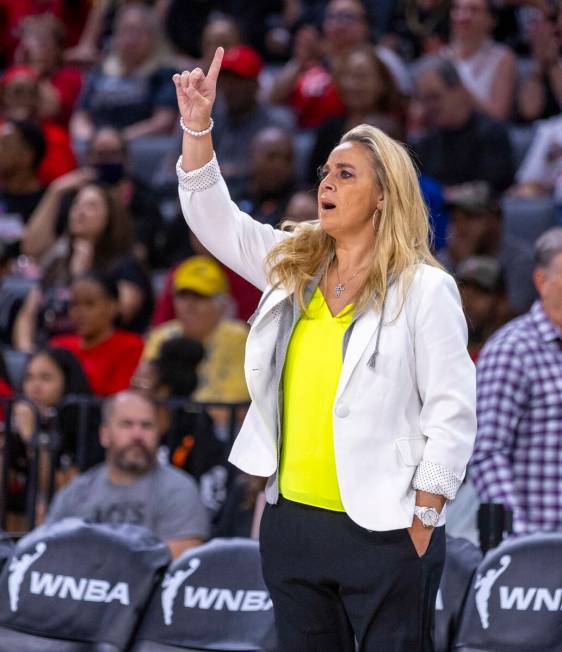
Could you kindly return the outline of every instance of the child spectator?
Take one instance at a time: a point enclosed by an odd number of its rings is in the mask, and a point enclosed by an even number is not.
[[[74,353],[80,361],[95,394],[99,396],[109,396],[129,387],[131,379],[139,361],[143,348],[143,340],[137,334],[115,328],[115,322],[118,315],[119,294],[116,282],[95,272],[90,272],[74,280],[72,285],[69,315],[76,329],[76,334],[55,336],[50,342],[51,346],[64,348]]]

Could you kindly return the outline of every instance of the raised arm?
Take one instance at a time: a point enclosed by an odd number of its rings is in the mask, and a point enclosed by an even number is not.
[[[270,250],[288,234],[259,223],[243,212],[231,201],[227,187],[221,175],[214,153],[211,133],[201,136],[194,136],[184,131],[181,159],[178,163],[179,193],[183,214],[190,228],[205,247],[222,262],[257,287],[263,290],[267,283],[264,260]],[[218,47],[207,75],[199,68],[174,75],[178,105],[185,126],[196,132],[206,130],[210,124],[212,108],[216,97],[216,85],[224,50]]]

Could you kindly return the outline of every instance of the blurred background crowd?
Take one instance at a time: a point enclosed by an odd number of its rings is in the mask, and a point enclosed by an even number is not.
[[[51,495],[71,480],[87,496],[100,496],[86,516],[102,521],[154,523],[150,510],[167,514],[163,538],[189,545],[213,535],[250,535],[262,481],[236,474],[225,464],[229,445],[249,399],[243,369],[247,322],[259,300],[258,290],[214,260],[188,231],[179,208],[175,170],[181,139],[172,74],[199,66],[206,70],[217,45],[225,47],[212,133],[218,160],[234,201],[256,220],[277,228],[284,218],[300,221],[316,219],[316,172],[344,132],[361,123],[373,124],[408,145],[420,173],[420,182],[431,216],[434,249],[440,261],[458,280],[469,327],[469,351],[475,363],[490,337],[489,364],[479,371],[486,395],[479,394],[480,431],[471,483],[459,498],[458,533],[475,539],[475,511],[479,500],[504,502],[515,514],[516,531],[562,530],[562,239],[556,227],[562,226],[562,13],[560,0],[152,0],[0,0],[0,396],[4,397],[3,516],[6,528],[20,532],[45,519],[83,512],[88,501],[66,491],[49,513]],[[156,498],[147,483],[128,496],[123,488],[154,472],[154,460],[173,473],[165,478],[163,496],[194,478],[200,495],[185,484],[188,507]],[[528,384],[542,381],[549,422],[545,425]],[[537,461],[520,430],[530,439],[554,437]],[[539,355],[531,344],[540,333],[551,348]],[[101,400],[133,387],[138,394],[120,394],[100,409]],[[505,368],[505,384],[493,376],[498,367]],[[541,481],[557,484],[555,498]],[[156,411],[139,396],[160,402]],[[109,479],[98,473],[105,458]],[[557,467],[545,480],[545,463]],[[458,523],[451,508],[451,534]]]

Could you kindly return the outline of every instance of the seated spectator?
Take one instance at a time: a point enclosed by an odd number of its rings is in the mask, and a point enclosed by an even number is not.
[[[127,144],[119,130],[109,126],[98,128],[88,144],[85,160],[86,178],[93,178],[111,190],[116,199],[127,211],[132,223],[135,239],[135,251],[140,259],[146,260],[156,267],[160,264],[159,242],[163,226],[161,213],[153,191],[142,181],[131,176],[129,166]],[[72,196],[68,191],[61,204],[56,225],[56,234],[60,235],[66,226],[66,220]],[[37,238],[43,243],[54,240],[55,233],[44,231],[45,222],[33,222],[33,229],[41,227],[41,232],[34,235],[31,224],[27,235],[30,240]]]
[[[71,146],[69,134],[66,127],[41,117],[45,110],[45,104],[40,91],[39,77],[36,71],[28,65],[17,65],[6,70],[0,79],[1,102],[0,117],[9,120],[30,121],[39,126],[43,134],[46,144],[46,152],[38,168],[38,177],[43,185],[47,185],[60,176],[74,169],[76,165],[75,157]]]
[[[553,117],[562,111],[562,11],[559,6],[556,16],[548,16],[539,11],[535,12],[528,30],[532,57],[532,67],[524,76],[519,85],[516,100],[516,113],[515,118],[517,122],[530,124],[539,119],[547,119]]]
[[[215,108],[214,115],[215,125],[213,133],[214,146],[221,163],[221,167],[224,177],[234,189],[240,188],[248,176],[247,145],[258,132],[267,126],[276,126],[289,127],[289,121],[284,113],[258,101],[258,78],[262,69],[262,59],[256,51],[244,45],[226,49],[222,63],[219,87],[221,99]]]
[[[159,440],[155,405],[148,399],[130,390],[118,394],[104,403],[100,440],[106,451],[106,462],[77,477],[55,496],[48,513],[47,522],[55,522],[67,517],[80,517],[90,522],[105,523],[128,523],[147,527],[168,545],[173,559],[189,548],[202,544],[209,534],[209,525],[207,513],[199,497],[195,481],[184,472],[159,463],[156,456]]]
[[[6,237],[12,240],[22,238],[25,226],[43,196],[44,188],[38,177],[37,171],[46,150],[45,140],[40,128],[31,122],[17,121],[13,120],[0,124],[0,217],[0,237]],[[19,229],[14,225],[3,222],[3,216],[11,215],[12,220],[18,221]],[[9,236],[6,232],[7,228],[16,229]]]
[[[411,62],[421,57],[434,54],[447,43],[449,36],[449,22],[450,0],[403,0],[395,3],[394,13],[391,19],[388,32],[380,40],[393,49],[406,61]]]
[[[228,302],[228,285],[226,276],[219,264],[209,257],[193,256],[178,266],[174,274],[174,307],[178,319],[159,325],[149,333],[142,359],[152,360],[158,357],[162,342],[181,335],[202,342],[205,349],[205,358],[199,368],[199,384],[193,398],[199,401],[232,402],[245,401],[249,398],[244,375],[244,354],[247,331],[246,324],[226,317]]]
[[[233,17],[226,14],[218,13],[213,13],[209,17],[201,34],[201,58],[200,67],[207,72],[215,52],[218,47],[223,47],[225,50],[242,44],[242,40],[239,25]]]
[[[312,221],[318,219],[318,208],[316,196],[310,192],[301,191],[294,194],[290,199],[285,212],[285,217],[290,220],[297,222]]]
[[[539,124],[531,145],[516,175],[517,185],[512,189],[513,193],[522,197],[553,196],[559,208],[560,216],[560,225],[562,222],[562,114]]]
[[[61,335],[51,338],[50,346],[68,349],[79,359],[95,394],[99,396],[109,396],[129,387],[130,381],[136,368],[143,350],[143,340],[138,334],[114,328],[118,314],[119,296],[117,284],[113,279],[92,271],[77,278],[72,284],[70,291],[70,303],[69,316],[77,333],[69,335]]]
[[[528,310],[536,298],[536,292],[532,280],[534,258],[532,245],[504,230],[502,226],[502,213],[500,205],[484,187],[479,188],[472,186],[462,193],[458,193],[448,200],[449,222],[445,248],[439,251],[437,256],[441,263],[452,273],[457,273],[461,265],[471,256],[484,256],[497,259],[505,284],[510,307],[518,314]]]
[[[57,0],[20,0],[16,2],[12,0],[0,0],[0,14],[2,18],[0,25],[0,66],[3,67],[11,63],[13,55],[18,43],[17,36],[23,21],[30,15],[45,14],[51,14],[57,17],[63,24],[68,35],[68,45],[75,45],[79,38],[92,3],[88,0],[72,0],[72,2]]]
[[[332,118],[336,118],[344,113],[344,108],[333,80],[331,72],[334,58],[350,49],[367,45],[370,41],[370,18],[365,4],[359,0],[331,0],[326,7],[322,24],[322,36],[313,25],[304,25],[295,36],[294,56],[283,69],[274,83],[270,98],[274,103],[288,103],[296,113],[299,128],[314,127]],[[377,46],[376,53],[389,69],[402,93],[408,93],[410,89],[409,75],[399,57],[389,49],[383,46]]]
[[[141,263],[131,253],[132,239],[130,222],[121,205],[107,187],[91,181],[95,173],[89,169],[79,169],[60,178],[50,186],[34,213],[26,230],[22,244],[23,253],[40,261],[42,272],[40,288],[29,294],[16,323],[13,342],[17,349],[30,351],[36,343],[46,340],[53,335],[73,331],[68,319],[68,288],[73,278],[95,268],[111,276],[118,283],[120,324],[125,328],[143,333],[148,324],[153,304],[151,282]],[[70,206],[66,227],[61,236],[56,240],[56,226],[62,201],[66,193],[79,189]]]
[[[496,259],[488,256],[470,256],[458,268],[456,275],[468,328],[468,349],[473,362],[477,360],[480,350],[492,334],[510,318],[510,307],[506,295],[500,264]]]
[[[208,412],[199,407],[189,408],[184,404],[176,407],[159,406],[159,428],[162,440],[169,449],[170,461],[173,465],[184,470],[198,481],[202,500],[213,516],[217,514],[225,499],[228,473],[226,467],[226,446],[217,437],[212,419]],[[159,355],[154,361],[141,363],[151,365],[153,371],[150,394],[154,400],[163,401],[183,399],[190,400],[198,384],[197,368],[204,358],[204,348],[198,341],[182,337],[168,339],[162,344]]]
[[[321,35],[314,25],[306,24],[299,29],[295,37],[294,56],[285,66],[274,82],[270,96],[271,101],[278,104],[288,104],[296,112],[298,125],[302,128],[315,127],[328,120],[344,114],[344,109],[332,76],[333,59],[347,50],[370,44],[370,18],[365,4],[359,0],[331,0],[324,9]],[[377,56],[386,64],[394,78],[397,85],[403,93],[408,93],[410,85],[408,73],[398,56],[388,48],[380,46],[376,48]]]
[[[276,227],[285,216],[286,206],[295,189],[294,149],[292,139],[289,132],[279,127],[266,127],[255,135],[250,145],[250,176],[247,183],[235,200],[241,209],[250,214],[258,221]]]
[[[79,141],[89,141],[96,127],[108,125],[121,129],[127,141],[137,138],[169,133],[176,124],[175,93],[171,78],[175,70],[167,65],[168,57],[164,50],[158,19],[153,9],[137,3],[123,7],[117,18],[116,27],[112,40],[112,48],[100,67],[90,73],[70,124],[73,138]]]
[[[404,112],[405,104],[389,70],[370,45],[365,45],[347,51],[333,60],[334,79],[345,108],[344,114],[327,121],[319,127],[308,165],[308,181],[315,184],[318,179],[318,169],[325,164],[330,152],[337,144],[344,133],[360,124],[369,124],[377,127],[396,138],[402,138],[404,129]]]
[[[413,144],[420,160],[422,173],[432,177],[447,187],[475,181],[486,181],[494,193],[500,193],[509,186],[513,178],[513,163],[511,147],[506,127],[496,120],[475,110],[468,94],[454,65],[445,59],[436,56],[421,63],[416,76],[417,94],[429,127],[429,132]]]
[[[15,53],[15,62],[31,66],[38,74],[41,99],[41,119],[53,121],[67,126],[81,88],[82,80],[80,71],[74,67],[63,65],[63,54],[66,37],[64,27],[61,21],[51,14],[42,14],[28,17],[21,23],[20,32],[20,41]]]
[[[451,44],[442,52],[455,63],[463,84],[473,100],[474,108],[496,119],[503,121],[510,116],[513,104],[517,70],[515,56],[509,47],[495,42],[492,38],[495,22],[495,4],[490,0],[454,0],[451,12]]]
[[[76,426],[78,418],[77,410],[70,406],[64,406],[64,399],[71,395],[89,396],[92,392],[89,383],[77,358],[69,351],[59,348],[45,348],[32,355],[26,365],[22,387],[22,396],[28,401],[19,401],[14,404],[12,415],[12,432],[14,436],[10,441],[12,466],[11,471],[12,477],[10,499],[14,511],[24,511],[28,502],[28,476],[31,463],[36,453],[33,447],[33,436],[39,432],[50,433],[50,448],[60,454],[73,456],[76,451]],[[51,457],[47,453],[41,461],[44,470],[40,478],[39,495],[39,520],[44,516],[46,496],[48,492],[47,470],[51,467]],[[61,468],[60,476],[66,474],[68,468]],[[56,465],[60,468],[60,458]],[[67,467],[66,461],[62,466]]]
[[[471,462],[470,472],[481,501],[501,503],[513,512],[514,533],[562,532],[562,495],[558,490],[562,482],[562,466],[560,462],[560,448],[562,428],[562,228],[556,227],[542,234],[536,242],[536,265],[534,279],[540,298],[527,314],[512,321],[495,333],[482,349],[477,364],[477,409],[478,429],[475,447]]]
[[[169,245],[173,245],[176,239],[176,247],[170,251],[170,268],[165,277],[156,303],[151,322],[154,327],[176,318],[173,299],[174,291],[174,275],[179,263],[193,255],[213,256],[204,248],[192,232],[188,230],[188,238],[185,238],[185,219],[180,212],[166,230],[166,240]],[[229,293],[233,303],[232,317],[246,322],[255,311],[262,293],[254,286],[227,267],[221,266],[228,279]]]

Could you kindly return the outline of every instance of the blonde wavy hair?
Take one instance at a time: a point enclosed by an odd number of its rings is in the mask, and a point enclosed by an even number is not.
[[[354,312],[359,313],[370,307],[381,308],[387,293],[390,282],[396,280],[400,282],[404,300],[414,274],[416,265],[422,263],[437,267],[441,267],[430,251],[430,233],[428,211],[422,196],[415,167],[405,147],[376,127],[364,124],[356,127],[344,134],[339,143],[358,142],[370,153],[376,178],[384,193],[384,205],[380,215],[369,273],[354,302]],[[279,243],[270,251],[266,261],[269,282],[273,285],[282,284],[295,295],[302,309],[306,310],[304,292],[306,285],[322,267],[327,268],[335,256],[335,240],[321,229],[319,222],[296,223],[289,220],[283,222],[282,229],[292,231],[293,235]]]

